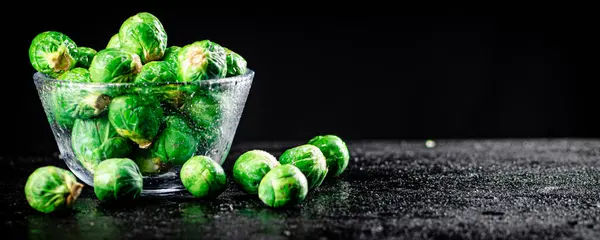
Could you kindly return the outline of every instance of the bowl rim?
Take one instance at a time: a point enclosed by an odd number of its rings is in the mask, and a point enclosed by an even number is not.
[[[206,85],[223,84],[244,82],[253,80],[255,73],[252,69],[248,68],[244,74],[234,76],[219,78],[200,80],[191,81],[187,82],[172,82],[158,83],[152,82],[136,83],[132,82],[124,83],[108,83],[86,82],[76,82],[61,80],[59,80],[41,72],[37,71],[33,74],[33,79],[36,84],[56,84],[73,86],[88,87],[139,87],[170,85],[197,85],[201,86]]]

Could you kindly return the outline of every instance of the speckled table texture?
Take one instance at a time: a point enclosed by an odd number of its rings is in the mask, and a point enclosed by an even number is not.
[[[65,214],[49,215],[39,213],[29,207],[24,197],[23,188],[27,176],[37,167],[47,165],[66,167],[57,156],[1,156],[2,172],[0,202],[3,234],[11,233],[10,238],[57,239],[121,239],[125,238],[220,239],[565,239],[600,239],[600,140],[588,139],[500,139],[496,140],[437,140],[435,146],[426,146],[425,141],[348,141],[351,157],[348,169],[336,179],[327,180],[322,186],[310,192],[303,203],[295,207],[284,209],[273,209],[263,205],[257,197],[244,194],[231,181],[228,189],[215,200],[145,197],[126,205],[104,205],[96,199],[92,188],[87,185],[71,211]],[[224,167],[229,176],[234,159],[246,150],[263,149],[277,155],[301,142],[251,142],[234,144]]]

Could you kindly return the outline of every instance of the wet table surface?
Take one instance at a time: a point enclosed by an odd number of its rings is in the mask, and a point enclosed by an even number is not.
[[[262,204],[257,197],[244,194],[233,185],[214,201],[162,198],[141,198],[133,204],[118,206],[105,206],[94,197],[92,188],[86,187],[72,210],[65,214],[49,215],[37,213],[28,206],[22,190],[27,175],[37,167],[45,165],[66,166],[55,156],[21,157],[0,156],[3,170],[0,199],[2,226],[18,238],[98,239],[147,238],[255,239],[377,239],[381,238],[428,239],[600,239],[600,140],[526,140],[436,141],[435,147],[420,141],[349,141],[351,160],[348,169],[339,178],[327,181],[319,188],[310,192],[303,204],[287,209],[271,209]],[[235,143],[224,167],[229,172],[234,159],[248,149],[264,149],[278,156],[284,150],[300,143],[296,142],[260,143]]]

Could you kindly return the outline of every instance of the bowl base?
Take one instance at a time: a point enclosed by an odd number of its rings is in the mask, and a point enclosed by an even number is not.
[[[141,196],[146,197],[150,196],[153,197],[163,197],[182,196],[186,196],[187,192],[185,188],[171,188],[169,189],[143,189]]]

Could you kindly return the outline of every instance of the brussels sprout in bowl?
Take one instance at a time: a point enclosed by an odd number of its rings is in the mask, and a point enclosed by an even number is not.
[[[235,135],[254,77],[254,72],[249,69],[240,75],[183,82],[173,81],[114,82],[108,83],[88,81],[65,81],[38,71],[32,76],[49,124],[54,135],[61,157],[75,176],[88,185],[93,186],[94,172],[97,166],[104,160],[112,158],[130,158],[140,167],[143,178],[143,186],[142,195],[161,195],[184,194],[186,190],[179,177],[182,165],[193,156],[207,156],[221,164],[225,161]],[[59,101],[66,93],[72,96],[67,103]],[[94,114],[78,114],[87,109]]]

